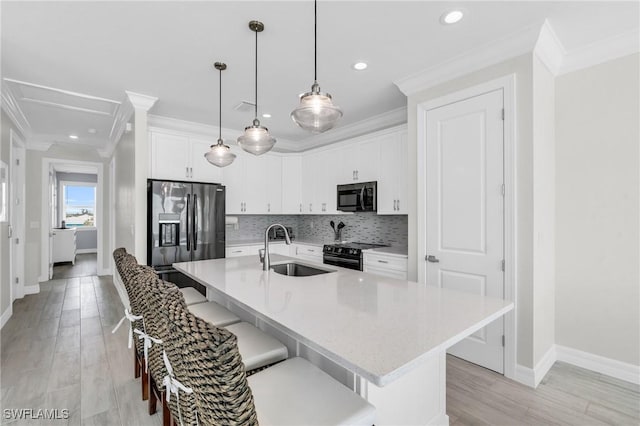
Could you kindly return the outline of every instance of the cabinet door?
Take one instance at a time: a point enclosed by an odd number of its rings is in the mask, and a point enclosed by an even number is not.
[[[333,214],[337,213],[336,204],[336,188],[335,157],[332,151],[322,151],[315,154],[315,168],[317,177],[314,204],[315,213],[320,214]]]
[[[191,164],[190,164],[193,180],[199,182],[203,182],[218,183],[222,182],[222,168],[215,166],[207,161],[204,156],[210,149],[210,145],[215,142],[190,138],[190,154]]]
[[[271,155],[267,157],[263,156],[266,168],[267,194],[267,214],[278,214],[282,213],[283,181],[282,182],[283,160],[280,156]]]
[[[152,158],[151,167],[151,175],[153,179],[184,180],[189,179],[188,160],[190,155],[189,150],[189,141],[187,137],[177,136],[163,133],[153,132],[151,136],[151,154]]]
[[[359,163],[358,158],[358,145],[353,143],[332,150],[333,154],[333,160],[335,164],[334,168],[336,176],[336,180],[338,184],[349,184],[357,181],[356,172]]]
[[[396,144],[387,143],[380,146],[379,176],[377,180],[377,214],[397,214],[397,184],[398,180],[397,175],[401,173],[406,173],[406,171],[397,168],[398,148]]]
[[[302,202],[302,213],[319,213],[319,209],[314,204],[316,201],[316,194],[318,186],[317,165],[317,153],[305,154],[302,159],[302,192],[301,196]]]
[[[356,177],[358,182],[363,182],[376,181],[378,178],[380,155],[379,150],[382,143],[387,143],[394,140],[388,136],[376,139],[358,144],[358,150],[357,157],[358,163],[356,171]]]
[[[240,149],[236,147],[232,147],[232,150],[237,156],[233,163],[227,166],[223,170],[223,182],[226,187],[226,214],[243,214],[243,204],[244,180],[245,156],[239,153]]]
[[[243,198],[245,205],[245,209],[244,213],[249,214],[263,214],[267,213],[268,195],[268,181],[267,176],[269,172],[268,167],[268,160],[263,156],[255,156],[250,154],[245,156],[245,170]]]
[[[408,136],[406,131],[402,131],[399,136],[399,142],[398,156],[396,162],[397,192],[396,190],[397,206],[396,214],[408,214],[408,166],[409,162],[408,155]]]
[[[297,155],[295,156],[282,157],[282,214],[298,214],[302,213],[302,200],[301,196],[302,180],[302,157]]]

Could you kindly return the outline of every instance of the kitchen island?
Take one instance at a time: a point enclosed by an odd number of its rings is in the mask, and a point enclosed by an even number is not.
[[[176,263],[175,268],[206,286],[208,298],[223,304],[243,318],[281,339],[289,348],[291,354],[305,357],[369,401],[377,408],[377,425],[424,424],[449,424],[446,412],[446,349],[514,308],[512,302],[443,289],[327,265],[309,264],[332,272],[306,277],[294,277],[263,271],[256,255],[234,258]],[[284,256],[272,255],[272,266],[285,262],[308,263]]]

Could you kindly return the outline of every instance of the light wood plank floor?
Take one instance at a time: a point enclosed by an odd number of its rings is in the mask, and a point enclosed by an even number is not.
[[[60,279],[97,275],[97,253],[85,253],[76,255],[75,264],[67,262],[56,264],[53,268],[53,273],[52,275],[53,279]]]
[[[145,403],[140,398],[140,382],[132,377],[132,351],[127,348],[127,329],[123,326],[115,335],[110,332],[122,314],[122,305],[110,277],[91,276],[54,280],[41,284],[41,293],[14,302],[14,315],[0,332],[0,374],[1,408],[69,409],[70,419],[48,422],[0,419],[1,424],[21,425],[46,423],[80,425],[161,425],[160,415],[148,416]],[[640,425],[639,390],[637,386],[565,364],[556,363],[540,386],[534,390],[508,380],[502,376],[454,357],[449,357],[447,371],[447,409],[452,425],[549,425],[556,424],[579,425]]]

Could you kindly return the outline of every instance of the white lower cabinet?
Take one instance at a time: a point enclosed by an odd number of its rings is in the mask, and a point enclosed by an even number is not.
[[[70,229],[56,229],[52,230],[52,263],[63,262],[71,262],[75,265],[76,249],[76,230],[72,228]]]
[[[376,252],[371,252],[363,251],[364,259],[363,271],[366,272],[398,279],[407,280],[407,256],[392,255]]]
[[[323,263],[323,257],[322,246],[311,245],[295,243],[291,245],[291,251],[290,249],[291,256],[295,257],[312,262],[319,263]]]

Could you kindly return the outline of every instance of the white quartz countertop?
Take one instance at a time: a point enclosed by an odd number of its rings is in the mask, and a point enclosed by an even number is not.
[[[238,305],[284,331],[321,354],[378,386],[385,386],[416,367],[432,355],[447,348],[514,308],[512,302],[419,284],[332,266],[309,263],[283,256],[272,254],[272,265],[292,261],[335,271],[310,277],[289,277],[270,271],[262,271],[262,266],[253,256],[179,263],[173,264],[177,269],[211,289],[223,293]]]

